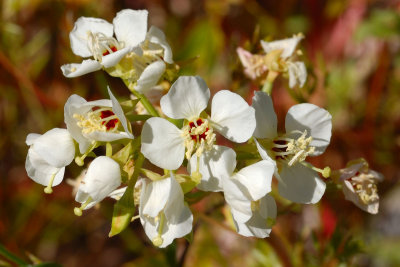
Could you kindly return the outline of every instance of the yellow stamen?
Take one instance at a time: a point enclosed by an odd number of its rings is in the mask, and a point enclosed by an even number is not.
[[[49,181],[48,185],[45,189],[44,187],[44,192],[47,194],[51,194],[53,192],[52,187],[54,180],[55,177],[57,173],[54,173],[51,177]]]
[[[82,205],[81,203],[81,207],[77,208],[79,207],[75,207],[74,209],[74,213],[76,216],[80,216],[82,215],[82,211],[91,201],[92,203],[92,199],[93,198],[89,197],[88,198]]]

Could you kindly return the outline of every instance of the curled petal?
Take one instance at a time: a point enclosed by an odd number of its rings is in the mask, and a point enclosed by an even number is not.
[[[164,62],[159,60],[152,63],[145,68],[137,81],[137,86],[136,84],[135,90],[136,90],[141,93],[146,93],[150,89],[155,86],[156,86],[159,80],[164,73],[165,71],[166,66]]]
[[[125,131],[129,138],[133,139],[134,137],[130,132],[128,128],[128,123],[125,116],[121,106],[117,99],[115,98],[110,89],[110,87],[108,87],[108,91],[110,98],[112,102],[112,107],[113,113],[117,116],[123,127]]]
[[[102,66],[98,61],[90,59],[86,59],[88,60],[83,60],[81,64],[74,63],[62,65],[61,68],[63,75],[68,78],[72,78],[84,75],[101,69]]]
[[[261,40],[261,44],[265,52],[268,53],[274,50],[282,50],[281,57],[283,58],[287,58],[291,56],[294,52],[298,44],[304,37],[300,34],[296,36],[294,36],[294,37],[276,41],[268,42]]]
[[[217,131],[230,140],[239,143],[247,141],[252,135],[256,126],[255,113],[254,108],[250,107],[239,95],[226,90],[222,90],[217,93],[212,100],[211,115],[211,120],[213,125]]]
[[[151,26],[147,34],[146,39],[153,43],[160,45],[163,49],[164,51],[163,60],[168,63],[171,64],[173,63],[172,51],[169,45],[166,41],[165,35],[162,30],[154,26]]]
[[[109,68],[114,66],[118,64],[122,58],[132,50],[130,47],[126,47],[124,48],[112,53],[110,53],[102,57],[101,64],[103,66],[106,68]]]
[[[306,81],[307,77],[307,71],[304,62],[298,62],[300,61],[288,64],[289,85],[290,88],[292,88],[298,84],[300,86],[298,87],[303,87]]]
[[[202,78],[198,76],[180,76],[171,87],[168,93],[161,98],[160,104],[161,108],[165,115],[171,118],[178,119],[190,119],[199,117],[200,114],[207,106],[208,101],[210,97],[210,91]]]

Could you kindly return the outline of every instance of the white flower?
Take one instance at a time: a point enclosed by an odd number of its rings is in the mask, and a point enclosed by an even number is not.
[[[64,117],[67,128],[71,135],[79,144],[79,149],[82,154],[88,151],[89,148],[94,142],[99,141],[109,142],[125,138],[129,138],[133,139],[133,135],[129,132],[127,120],[119,103],[108,88],[111,101],[106,99],[88,102],[83,98],[77,95],[70,96],[64,107]],[[123,129],[119,129],[121,124]]]
[[[153,243],[154,245],[162,248],[168,246],[175,238],[179,238],[184,236],[191,232],[192,228],[193,216],[190,210],[184,202],[184,196],[181,188],[171,172],[170,177],[161,180],[149,182],[146,178],[141,180],[142,185],[139,211],[140,219],[146,234]]]
[[[277,130],[277,118],[273,108],[272,100],[266,93],[260,92],[256,92],[252,104],[256,111],[256,116],[257,126],[254,132],[254,138],[264,139],[256,143],[259,153],[264,160],[275,161],[277,165],[275,175],[279,182],[278,188],[281,195],[286,198],[294,202],[301,203],[315,203],[319,201],[325,190],[326,185],[319,177],[318,172],[321,172],[324,177],[328,177],[330,173],[329,166],[323,170],[314,167],[305,161],[307,156],[316,156],[322,154],[330,142],[332,125],[329,112],[312,104],[305,103],[292,106],[289,110],[286,116],[285,123],[286,133],[282,135],[278,135]]]
[[[236,154],[231,148],[224,148],[220,153],[221,160],[212,162],[221,174],[220,178],[226,202],[229,204],[232,215],[239,234],[246,236],[254,236],[262,238],[268,236],[271,231],[271,224],[270,220],[276,218],[276,204],[273,198],[267,194],[271,191],[271,186],[272,178],[275,168],[273,162],[264,160],[248,166],[235,173],[234,172],[236,165]],[[201,173],[207,172],[207,169],[200,169]]]
[[[109,157],[103,156],[99,156],[92,161],[88,168],[87,172],[80,185],[77,192],[75,200],[83,205],[79,208],[75,208],[74,212],[78,216],[82,215],[82,210],[89,209],[109,195],[121,184],[121,176],[120,167],[118,163]]]
[[[171,87],[168,93],[162,97],[160,103],[162,111],[169,117],[176,119],[185,119],[184,125],[182,129],[178,129],[175,125],[164,119],[155,117],[146,121],[142,131],[142,142],[141,153],[154,164],[162,168],[174,170],[180,167],[185,156],[189,160],[194,152],[200,158],[211,154],[202,153],[214,150],[215,135],[214,130],[218,132],[228,139],[239,143],[247,141],[251,136],[255,127],[254,109],[247,104],[239,95],[226,90],[219,91],[213,98],[211,108],[211,117],[204,117],[201,113],[206,108],[210,96],[210,92],[204,81],[199,76],[181,76]]]
[[[266,54],[262,55],[258,54],[253,54],[239,47],[237,52],[242,64],[245,68],[244,72],[251,79],[263,78],[268,74],[267,80],[271,82],[275,79],[278,73],[283,73],[289,77],[289,87],[292,88],[298,84],[301,88],[304,85],[307,77],[307,71],[304,63],[300,61],[294,61],[295,53],[297,45],[304,37],[300,33],[290,38],[276,41],[268,42],[261,40],[261,44]]]
[[[84,58],[92,57],[94,58],[85,60],[80,64],[68,64],[61,67],[63,74],[67,77],[76,77],[101,69],[102,67],[107,68],[115,66],[126,55],[133,51],[140,53],[140,51],[137,47],[145,38],[147,30],[147,20],[148,12],[145,10],[134,10],[126,9],[117,13],[112,25],[103,19],[88,17],[81,17],[77,20],[73,29],[70,34],[70,40],[73,53]],[[115,32],[116,38],[112,37]]]
[[[28,176],[38,183],[47,187],[43,190],[47,193],[52,193],[52,187],[60,184],[63,178],[66,166],[70,164],[74,158],[75,152],[74,142],[69,132],[65,129],[54,128],[42,135],[30,133],[26,139],[26,144],[30,146],[27,156],[25,165]]]
[[[383,181],[383,175],[375,171],[369,169],[368,164],[364,159],[361,159],[350,162],[346,168],[339,170],[340,180],[343,185],[343,192],[347,200],[351,201],[358,207],[363,210],[372,214],[377,214],[379,207],[379,197],[377,188],[376,183]]]

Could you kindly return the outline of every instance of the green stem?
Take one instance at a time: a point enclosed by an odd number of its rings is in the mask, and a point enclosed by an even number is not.
[[[25,261],[19,258],[7,250],[4,246],[0,244],[0,255],[4,256],[7,259],[17,264],[18,265],[22,265],[26,266],[28,264]]]
[[[160,116],[157,111],[151,103],[144,94],[142,94],[134,90],[131,90],[132,94],[133,94],[138,98],[149,114],[155,117],[159,117]]]
[[[145,159],[142,153],[139,153],[139,155],[135,162],[135,166],[133,174],[131,178],[129,179],[128,186],[127,190],[129,190],[131,188],[133,190],[136,183],[137,178],[138,178],[141,171],[144,160]]]

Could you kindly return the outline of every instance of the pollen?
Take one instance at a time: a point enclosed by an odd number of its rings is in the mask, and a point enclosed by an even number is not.
[[[375,176],[369,173],[360,173],[360,174],[351,178],[350,181],[356,193],[361,201],[362,202],[367,205],[377,201],[379,200],[378,190],[376,185],[377,181]]]
[[[205,151],[210,151],[215,141],[216,137],[211,126],[209,125],[209,121],[206,119],[198,118],[195,120],[190,121],[187,125],[182,128],[183,132],[182,136],[185,138],[186,156],[189,160],[194,152],[199,157]]]
[[[82,130],[82,134],[89,134],[96,131],[103,132],[115,132],[119,125],[119,120],[116,115],[112,112],[111,108],[106,108],[93,107],[92,110],[84,114],[74,114],[73,117],[77,120],[77,124]]]

